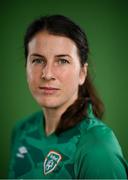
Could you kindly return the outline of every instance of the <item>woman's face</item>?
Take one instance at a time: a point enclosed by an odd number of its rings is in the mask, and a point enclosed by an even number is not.
[[[50,109],[52,108],[56,109],[57,108],[65,109],[69,106],[77,99],[78,93],[78,87],[84,83],[87,71],[87,65],[81,67],[79,58],[76,45],[71,39],[62,36],[52,35],[47,32],[40,32],[34,36],[28,45],[28,49],[27,68],[26,66],[28,84],[31,92],[33,96],[41,107]]]

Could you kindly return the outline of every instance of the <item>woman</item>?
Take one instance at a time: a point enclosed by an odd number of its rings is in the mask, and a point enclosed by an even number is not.
[[[25,35],[24,44],[25,49],[26,65],[27,79],[30,91],[37,102],[41,107],[42,111],[31,115],[18,123],[14,131],[12,139],[12,157],[10,165],[9,177],[12,178],[51,179],[55,178],[56,179],[92,179],[96,178],[99,179],[112,178],[110,179],[128,178],[128,167],[122,154],[120,146],[114,134],[110,128],[100,120],[103,114],[103,104],[97,95],[88,73],[88,57],[89,49],[87,39],[85,33],[81,30],[79,26],[66,17],[59,15],[54,15],[52,16],[46,16],[36,20],[29,26]]]

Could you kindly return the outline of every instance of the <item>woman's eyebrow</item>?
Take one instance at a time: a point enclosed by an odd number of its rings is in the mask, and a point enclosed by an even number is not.
[[[59,54],[54,56],[58,58],[59,57],[63,58],[61,57],[69,57],[71,60],[72,58],[73,57],[68,54]],[[31,57],[36,56],[37,57],[44,58],[46,57],[42,55],[37,53],[33,53],[29,56]]]
[[[44,56],[40,54],[36,53],[34,53],[30,55],[30,57],[33,56],[43,57],[41,58],[45,57]]]
[[[69,58],[73,58],[68,54],[58,54],[60,55],[55,55],[55,57],[63,57],[68,56]]]

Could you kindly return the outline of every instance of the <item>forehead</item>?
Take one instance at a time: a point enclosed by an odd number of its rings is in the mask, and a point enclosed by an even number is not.
[[[62,36],[49,34],[48,32],[39,32],[39,33],[35,35],[29,43],[28,45],[29,51],[29,53],[33,53],[33,51],[40,53],[42,53],[42,52],[47,54],[48,53],[69,53],[71,55],[75,53],[77,54],[77,48],[75,42],[69,38]]]

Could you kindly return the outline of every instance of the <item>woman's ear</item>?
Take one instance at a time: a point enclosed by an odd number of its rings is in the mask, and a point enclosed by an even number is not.
[[[80,74],[80,78],[79,85],[83,85],[83,83],[84,83],[87,76],[88,63],[85,63],[84,66],[81,67]]]

